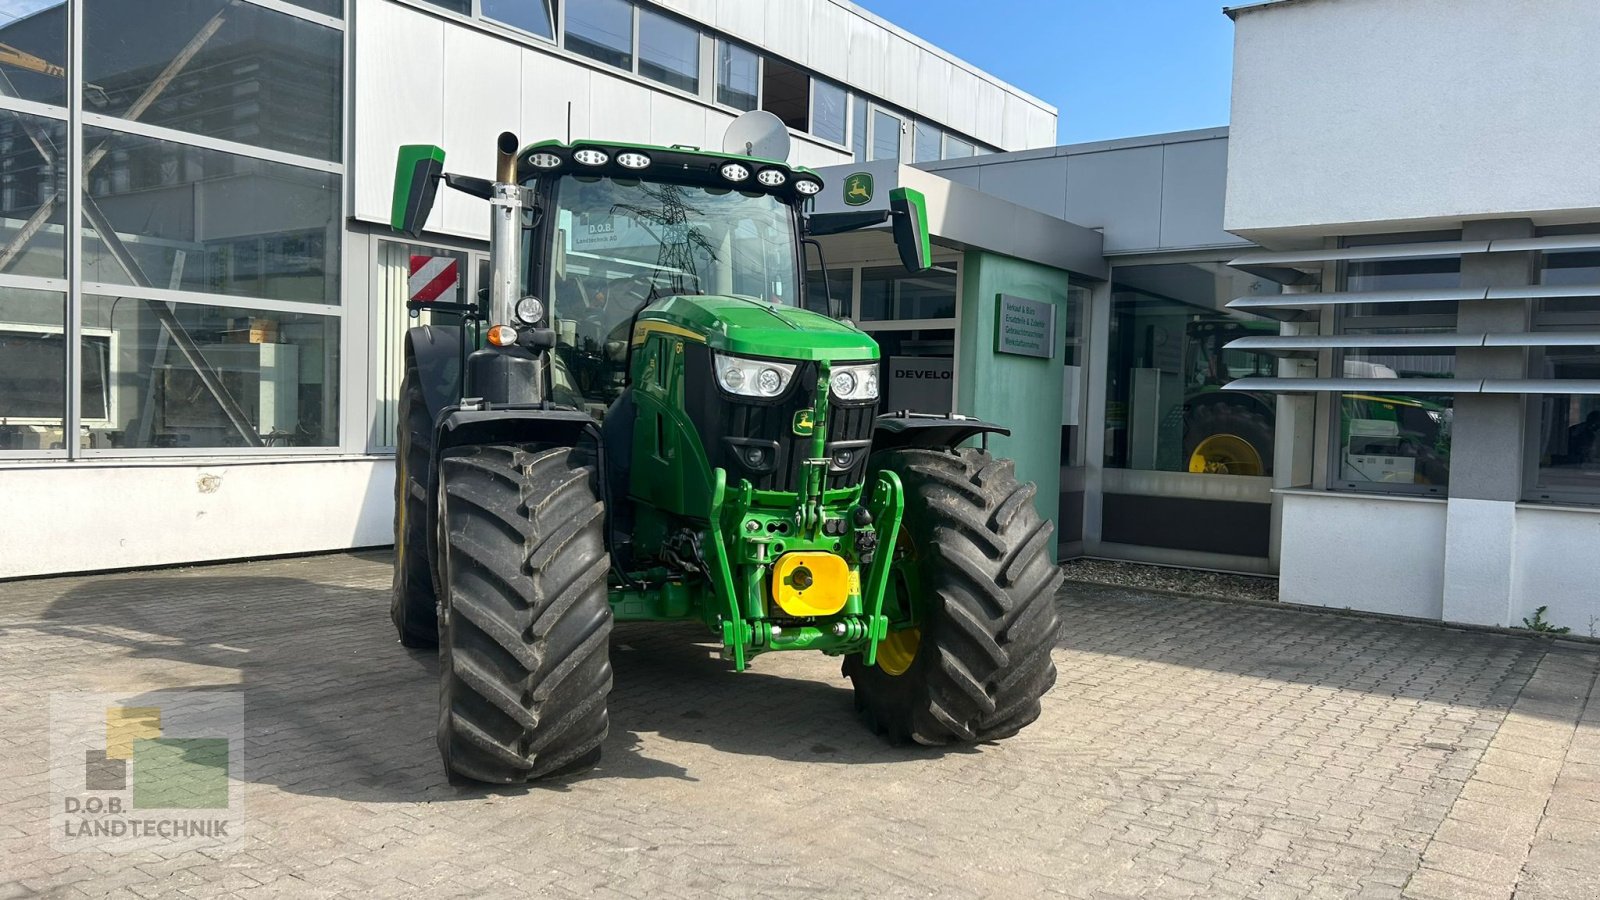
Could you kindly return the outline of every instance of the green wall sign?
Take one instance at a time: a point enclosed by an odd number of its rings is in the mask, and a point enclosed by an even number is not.
[[[1055,305],[1049,302],[1033,300],[1003,293],[996,295],[996,352],[1047,359],[1053,358],[1055,347]]]

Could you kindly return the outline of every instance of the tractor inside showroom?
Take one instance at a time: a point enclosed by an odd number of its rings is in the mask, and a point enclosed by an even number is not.
[[[442,149],[415,145],[400,148],[392,226],[419,236],[440,183],[489,202],[492,282],[480,303],[434,306],[457,323],[409,329],[398,412],[393,619],[403,645],[441,649],[439,747],[452,779],[510,783],[581,771],[598,762],[612,680],[608,640],[614,621],[703,622],[736,671],[764,652],[809,650],[841,657],[864,721],[891,740],[936,745],[1000,740],[1034,721],[1055,673],[1057,571],[1051,525],[1034,510],[1034,485],[1016,480],[1013,463],[968,444],[1007,429],[963,416],[879,415],[879,347],[852,323],[806,307],[805,250],[811,236],[890,222],[904,264],[926,269],[931,251],[921,195],[897,188],[886,210],[810,216],[806,202],[824,188],[814,171],[785,164],[787,134],[769,113],[735,121],[727,152],[598,141],[520,143],[501,134],[495,181],[444,173]]]

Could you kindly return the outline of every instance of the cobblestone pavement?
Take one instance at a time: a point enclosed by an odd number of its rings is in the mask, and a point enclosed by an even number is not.
[[[179,570],[0,583],[0,895],[268,895],[901,896],[1600,897],[1600,699],[1593,699],[1600,652],[1592,646],[1180,598],[1069,583],[1061,600],[1069,627],[1056,656],[1061,675],[1039,722],[1011,741],[955,752],[889,748],[857,725],[837,663],[817,654],[771,655],[735,676],[692,631],[621,627],[614,642],[617,681],[604,763],[589,776],[531,789],[459,789],[444,782],[434,746],[436,656],[400,649],[387,622],[388,556],[362,553]],[[140,692],[183,688],[244,692],[246,764],[236,772],[248,824],[228,845],[183,853],[60,852],[49,828],[48,696],[63,691]]]

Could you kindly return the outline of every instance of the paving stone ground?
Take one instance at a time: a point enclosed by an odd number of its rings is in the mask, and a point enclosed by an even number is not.
[[[647,896],[1490,897],[1600,898],[1600,648],[1548,640],[1207,601],[1069,582],[1060,600],[1068,627],[1055,656],[1061,675],[1039,722],[1010,741],[957,752],[887,747],[857,724],[837,662],[816,654],[773,654],[736,676],[694,629],[618,628],[611,731],[601,766],[588,776],[529,789],[462,789],[445,783],[434,746],[436,656],[400,649],[386,620],[390,560],[381,552],[0,584],[0,897],[51,896]],[[234,774],[247,826],[227,844],[199,851],[65,852],[51,833],[48,718],[52,692],[140,693],[171,689],[243,692],[246,764]]]

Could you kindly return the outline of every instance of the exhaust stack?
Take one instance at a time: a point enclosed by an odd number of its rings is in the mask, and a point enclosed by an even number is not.
[[[519,140],[514,133],[507,131],[500,134],[497,139],[496,181],[502,183],[516,183],[516,157],[519,146]]]

